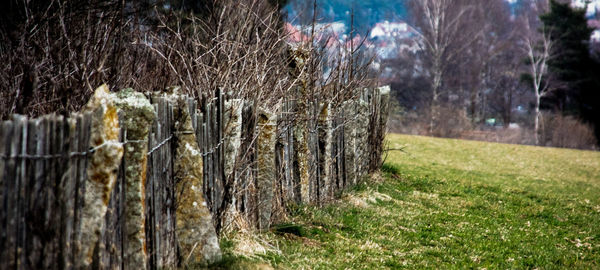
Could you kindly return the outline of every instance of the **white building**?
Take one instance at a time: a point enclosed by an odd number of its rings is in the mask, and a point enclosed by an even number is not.
[[[600,30],[596,30],[592,33],[591,37],[591,41],[594,42],[600,43]]]
[[[587,16],[590,17],[594,15],[598,12],[600,12],[600,0],[572,0],[572,4],[573,6],[581,8],[585,7],[585,6],[587,2]]]
[[[403,22],[391,22],[385,21],[382,23],[377,23],[371,31],[370,36],[371,39],[383,37],[389,38],[392,37],[405,37],[410,34],[410,28],[407,23]]]

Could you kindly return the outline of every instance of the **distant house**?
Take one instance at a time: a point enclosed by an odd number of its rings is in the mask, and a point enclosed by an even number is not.
[[[588,26],[592,28],[596,29],[596,30],[592,32],[591,38],[591,42],[600,43],[600,20],[599,20],[591,19],[593,20],[588,20]]]
[[[572,5],[579,8],[584,8],[587,4],[587,10],[586,14],[588,17],[592,17],[600,11],[600,0],[572,0]]]
[[[288,41],[291,43],[298,43],[305,42],[309,40],[309,37],[305,35],[297,28],[293,25],[289,23],[285,23],[285,29],[288,35]]]
[[[343,22],[333,22],[331,23],[318,23],[314,25],[314,41],[318,43],[323,42],[327,42],[326,46],[329,48],[333,47],[337,47],[339,42],[343,42],[346,37],[345,35],[346,27]],[[286,22],[285,28],[289,35],[288,41],[293,44],[297,43],[306,42],[311,40],[312,29],[313,30],[311,25],[306,26],[294,25]]]
[[[600,43],[600,30],[596,30],[592,33],[591,37],[591,41],[596,43]]]
[[[385,21],[376,24],[371,30],[369,37],[371,42],[375,44],[377,54],[380,59],[390,59],[395,58],[405,52],[409,52],[413,53],[419,50],[419,48],[416,37],[418,36],[417,31],[405,22],[400,21],[398,22],[393,22]]]
[[[384,22],[376,24],[373,28],[370,33],[370,39],[385,38],[407,38],[413,35],[412,29],[407,23],[403,22],[394,22],[384,21]]]

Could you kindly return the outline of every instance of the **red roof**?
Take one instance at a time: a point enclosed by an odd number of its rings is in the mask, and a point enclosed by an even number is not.
[[[288,39],[292,42],[302,42],[307,41],[310,39],[299,30],[291,24],[290,23],[286,23],[285,25],[285,29],[286,31],[289,35]]]

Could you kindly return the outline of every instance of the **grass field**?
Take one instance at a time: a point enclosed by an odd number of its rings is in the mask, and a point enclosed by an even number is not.
[[[339,202],[320,209],[310,206],[291,206],[292,213],[288,223],[278,225],[270,232],[254,236],[233,235],[221,241],[227,255],[222,267],[245,268],[323,269],[434,268],[520,269],[525,268],[552,269],[559,268],[600,269],[600,152],[535,147],[401,135],[389,135],[388,139],[390,148],[403,148],[404,152],[395,150],[387,157],[382,174],[346,193]]]

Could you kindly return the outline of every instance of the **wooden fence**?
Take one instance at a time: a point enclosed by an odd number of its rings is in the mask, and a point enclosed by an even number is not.
[[[176,267],[186,263],[195,249],[201,250],[205,262],[219,258],[220,252],[195,246],[186,249],[179,215],[190,214],[181,210],[186,192],[200,188],[204,196],[197,202],[206,205],[218,230],[248,226],[264,230],[277,221],[286,202],[323,204],[367,174],[372,160],[369,138],[383,137],[387,112],[389,88],[365,89],[360,98],[337,105],[312,103],[308,112],[299,112],[297,101],[286,101],[277,110],[269,111],[242,100],[226,99],[224,93],[218,93],[216,99],[199,105],[192,98],[155,95],[149,98],[154,113],[145,132],[134,124],[140,116],[128,106],[120,106],[118,136],[114,144],[109,141],[110,131],[103,138],[96,126],[109,125],[109,109],[90,110],[67,117],[51,115],[32,120],[16,114],[12,120],[1,123],[0,135],[0,269],[60,269],[83,268],[111,269]],[[201,157],[202,187],[187,184],[176,173],[188,136],[194,139]],[[98,173],[110,174],[110,163],[115,162],[115,184],[93,180]],[[199,244],[207,247],[216,245],[213,226],[202,237],[211,239]],[[100,199],[92,200],[95,190],[100,190]],[[191,121],[191,131],[180,124]]]

